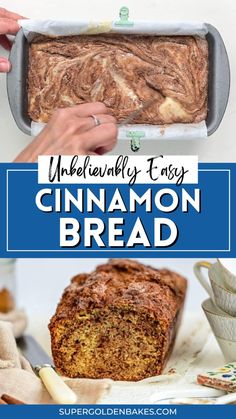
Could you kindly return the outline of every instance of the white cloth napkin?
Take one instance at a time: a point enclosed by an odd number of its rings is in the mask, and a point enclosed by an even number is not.
[[[0,321],[0,396],[5,393],[27,404],[53,404],[54,402],[47,391],[42,382],[34,373],[28,361],[19,354],[14,337],[13,332],[12,324],[5,321]],[[110,391],[112,381],[110,380],[74,379],[65,379],[66,384],[74,390],[78,397],[77,402],[79,404],[93,404],[98,403],[103,396]]]
[[[18,310],[14,310],[7,313],[1,313],[0,311],[0,321],[4,321],[9,322],[12,324],[12,329],[14,337],[16,338],[21,336],[25,330],[27,325],[27,318],[26,314],[24,310],[16,309]]]

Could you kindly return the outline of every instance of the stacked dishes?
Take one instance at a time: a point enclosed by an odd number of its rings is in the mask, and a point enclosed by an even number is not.
[[[210,296],[211,297],[202,303],[202,307],[225,358],[227,362],[236,360],[236,259],[218,259],[217,263],[211,264],[212,263],[202,261],[195,264],[194,269],[195,274],[201,284]],[[202,272],[203,269],[208,269],[209,282]]]

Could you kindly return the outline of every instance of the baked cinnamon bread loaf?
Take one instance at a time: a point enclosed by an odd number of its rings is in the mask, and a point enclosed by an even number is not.
[[[125,120],[129,115],[151,99],[156,99],[131,122],[139,124],[151,124],[194,123],[206,119],[207,113],[208,65],[208,45],[206,40],[196,36],[159,36],[119,35],[99,35],[62,37],[56,38],[38,37],[31,43],[29,53],[28,96],[29,107],[28,111],[30,118],[34,121],[47,122],[53,112],[57,108],[66,107],[87,102],[103,102],[120,123]]]
[[[65,291],[55,313],[50,322],[49,326],[51,337],[52,352],[56,368],[61,374],[69,377],[110,378],[116,380],[123,380],[134,381],[161,374],[172,349],[184,301],[186,289],[186,280],[181,276],[165,269],[157,270],[134,261],[118,259],[97,267],[93,273],[79,275],[73,278],[70,286]]]

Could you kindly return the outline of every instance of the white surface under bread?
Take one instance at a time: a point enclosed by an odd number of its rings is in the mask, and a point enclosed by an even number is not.
[[[174,350],[164,372],[172,371],[178,374],[175,378],[175,388],[178,379],[178,388],[182,389],[196,387],[195,380],[198,373],[224,365],[223,357],[203,312],[201,308],[201,303],[207,295],[195,277],[193,271],[193,266],[197,259],[144,259],[143,263],[158,267],[166,267],[183,275],[188,279],[188,290],[183,319]],[[50,338],[47,326],[50,318],[54,313],[63,290],[69,283],[70,278],[80,272],[90,272],[99,264],[105,263],[106,259],[22,259],[17,261],[16,271],[18,302],[19,307],[25,307],[29,317],[28,333],[32,333],[49,354],[50,350]],[[145,385],[123,385],[115,384],[110,394],[100,402],[109,403],[154,403],[162,386],[158,381],[153,384]],[[172,381],[164,377],[164,389],[171,389]],[[181,380],[186,377],[187,382]]]
[[[220,392],[201,386],[196,383],[197,374],[205,372],[206,370],[213,369],[222,365],[225,363],[216,342],[202,313],[194,313],[186,312],[179,333],[174,350],[162,376],[150,378],[137,383],[117,382],[113,382],[111,390],[100,402],[106,404],[130,404],[161,403],[160,398],[164,397],[168,399],[167,395],[174,393],[178,397],[190,396],[195,397],[211,397],[222,394]],[[47,331],[47,319],[43,317],[39,318],[32,317],[29,330],[46,350],[50,353],[50,342],[49,335]],[[190,392],[191,390],[193,394],[177,393],[177,391]]]

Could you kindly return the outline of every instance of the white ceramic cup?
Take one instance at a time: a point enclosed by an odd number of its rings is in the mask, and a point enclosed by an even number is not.
[[[236,316],[236,294],[230,290],[226,288],[224,284],[224,280],[222,276],[222,270],[219,262],[212,264],[208,262],[204,261],[199,261],[194,266],[194,271],[196,276],[200,283],[207,292],[210,297],[216,306],[228,314],[232,316]],[[203,274],[203,269],[208,270],[208,275],[209,279]]]
[[[202,307],[211,327],[212,330],[215,336],[223,354],[225,358],[226,362],[236,362],[236,317],[232,317],[226,314],[222,314],[222,313],[213,303],[211,299],[207,299],[202,303]]]
[[[236,292],[236,259],[228,258],[218,258],[218,262],[220,266],[223,278],[226,285],[231,291]]]

